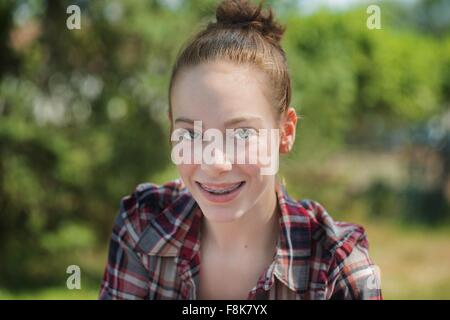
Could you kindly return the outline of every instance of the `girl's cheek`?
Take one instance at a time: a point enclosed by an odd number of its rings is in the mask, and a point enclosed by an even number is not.
[[[177,169],[181,178],[186,186],[190,186],[191,179],[192,177],[193,179],[196,168],[199,165],[191,164],[179,164],[178,166],[177,164]]]
[[[244,178],[253,178],[258,176],[260,172],[260,166],[257,164],[236,164],[234,165],[233,165],[236,172],[240,172],[243,179]]]
[[[241,164],[244,163],[250,165],[256,165],[260,168],[266,168],[272,166],[278,162],[279,152],[279,139],[276,131],[275,133],[271,132],[267,133],[267,131],[264,135],[258,136],[253,136],[247,141],[241,145],[236,147],[235,163]]]

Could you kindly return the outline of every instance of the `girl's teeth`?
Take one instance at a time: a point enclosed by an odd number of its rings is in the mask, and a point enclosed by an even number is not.
[[[216,189],[208,187],[205,185],[201,184],[202,188],[203,188],[207,191],[213,193],[219,194],[226,193],[232,191],[238,187],[242,183],[238,183],[228,188],[224,189]]]

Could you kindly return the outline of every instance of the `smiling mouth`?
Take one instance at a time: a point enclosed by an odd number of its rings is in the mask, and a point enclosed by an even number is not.
[[[213,195],[224,195],[229,194],[233,192],[241,187],[245,184],[245,181],[237,182],[238,183],[218,184],[207,184],[196,181],[200,188],[209,193]]]

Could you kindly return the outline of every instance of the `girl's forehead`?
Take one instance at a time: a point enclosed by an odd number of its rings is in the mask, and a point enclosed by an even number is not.
[[[264,73],[253,67],[225,62],[202,64],[188,69],[182,73],[175,83],[172,93],[172,111],[174,115],[193,116],[198,118],[211,117],[235,117],[240,114],[245,113],[264,118],[272,115],[272,106],[267,97],[266,79]]]
[[[256,65],[248,63],[238,63],[221,59],[223,60],[208,61],[201,63],[197,65],[188,67],[184,70],[184,74],[189,74],[193,76],[211,77],[214,75],[219,75],[231,78],[237,81],[251,82],[254,80],[258,80],[258,78],[265,78],[265,73],[259,68]]]

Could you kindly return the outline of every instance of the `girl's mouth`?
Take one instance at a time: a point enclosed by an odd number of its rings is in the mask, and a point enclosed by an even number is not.
[[[236,182],[237,183],[217,184],[202,183],[195,181],[204,196],[208,200],[212,202],[216,202],[221,203],[230,201],[234,199],[239,194],[243,187],[246,181]]]

